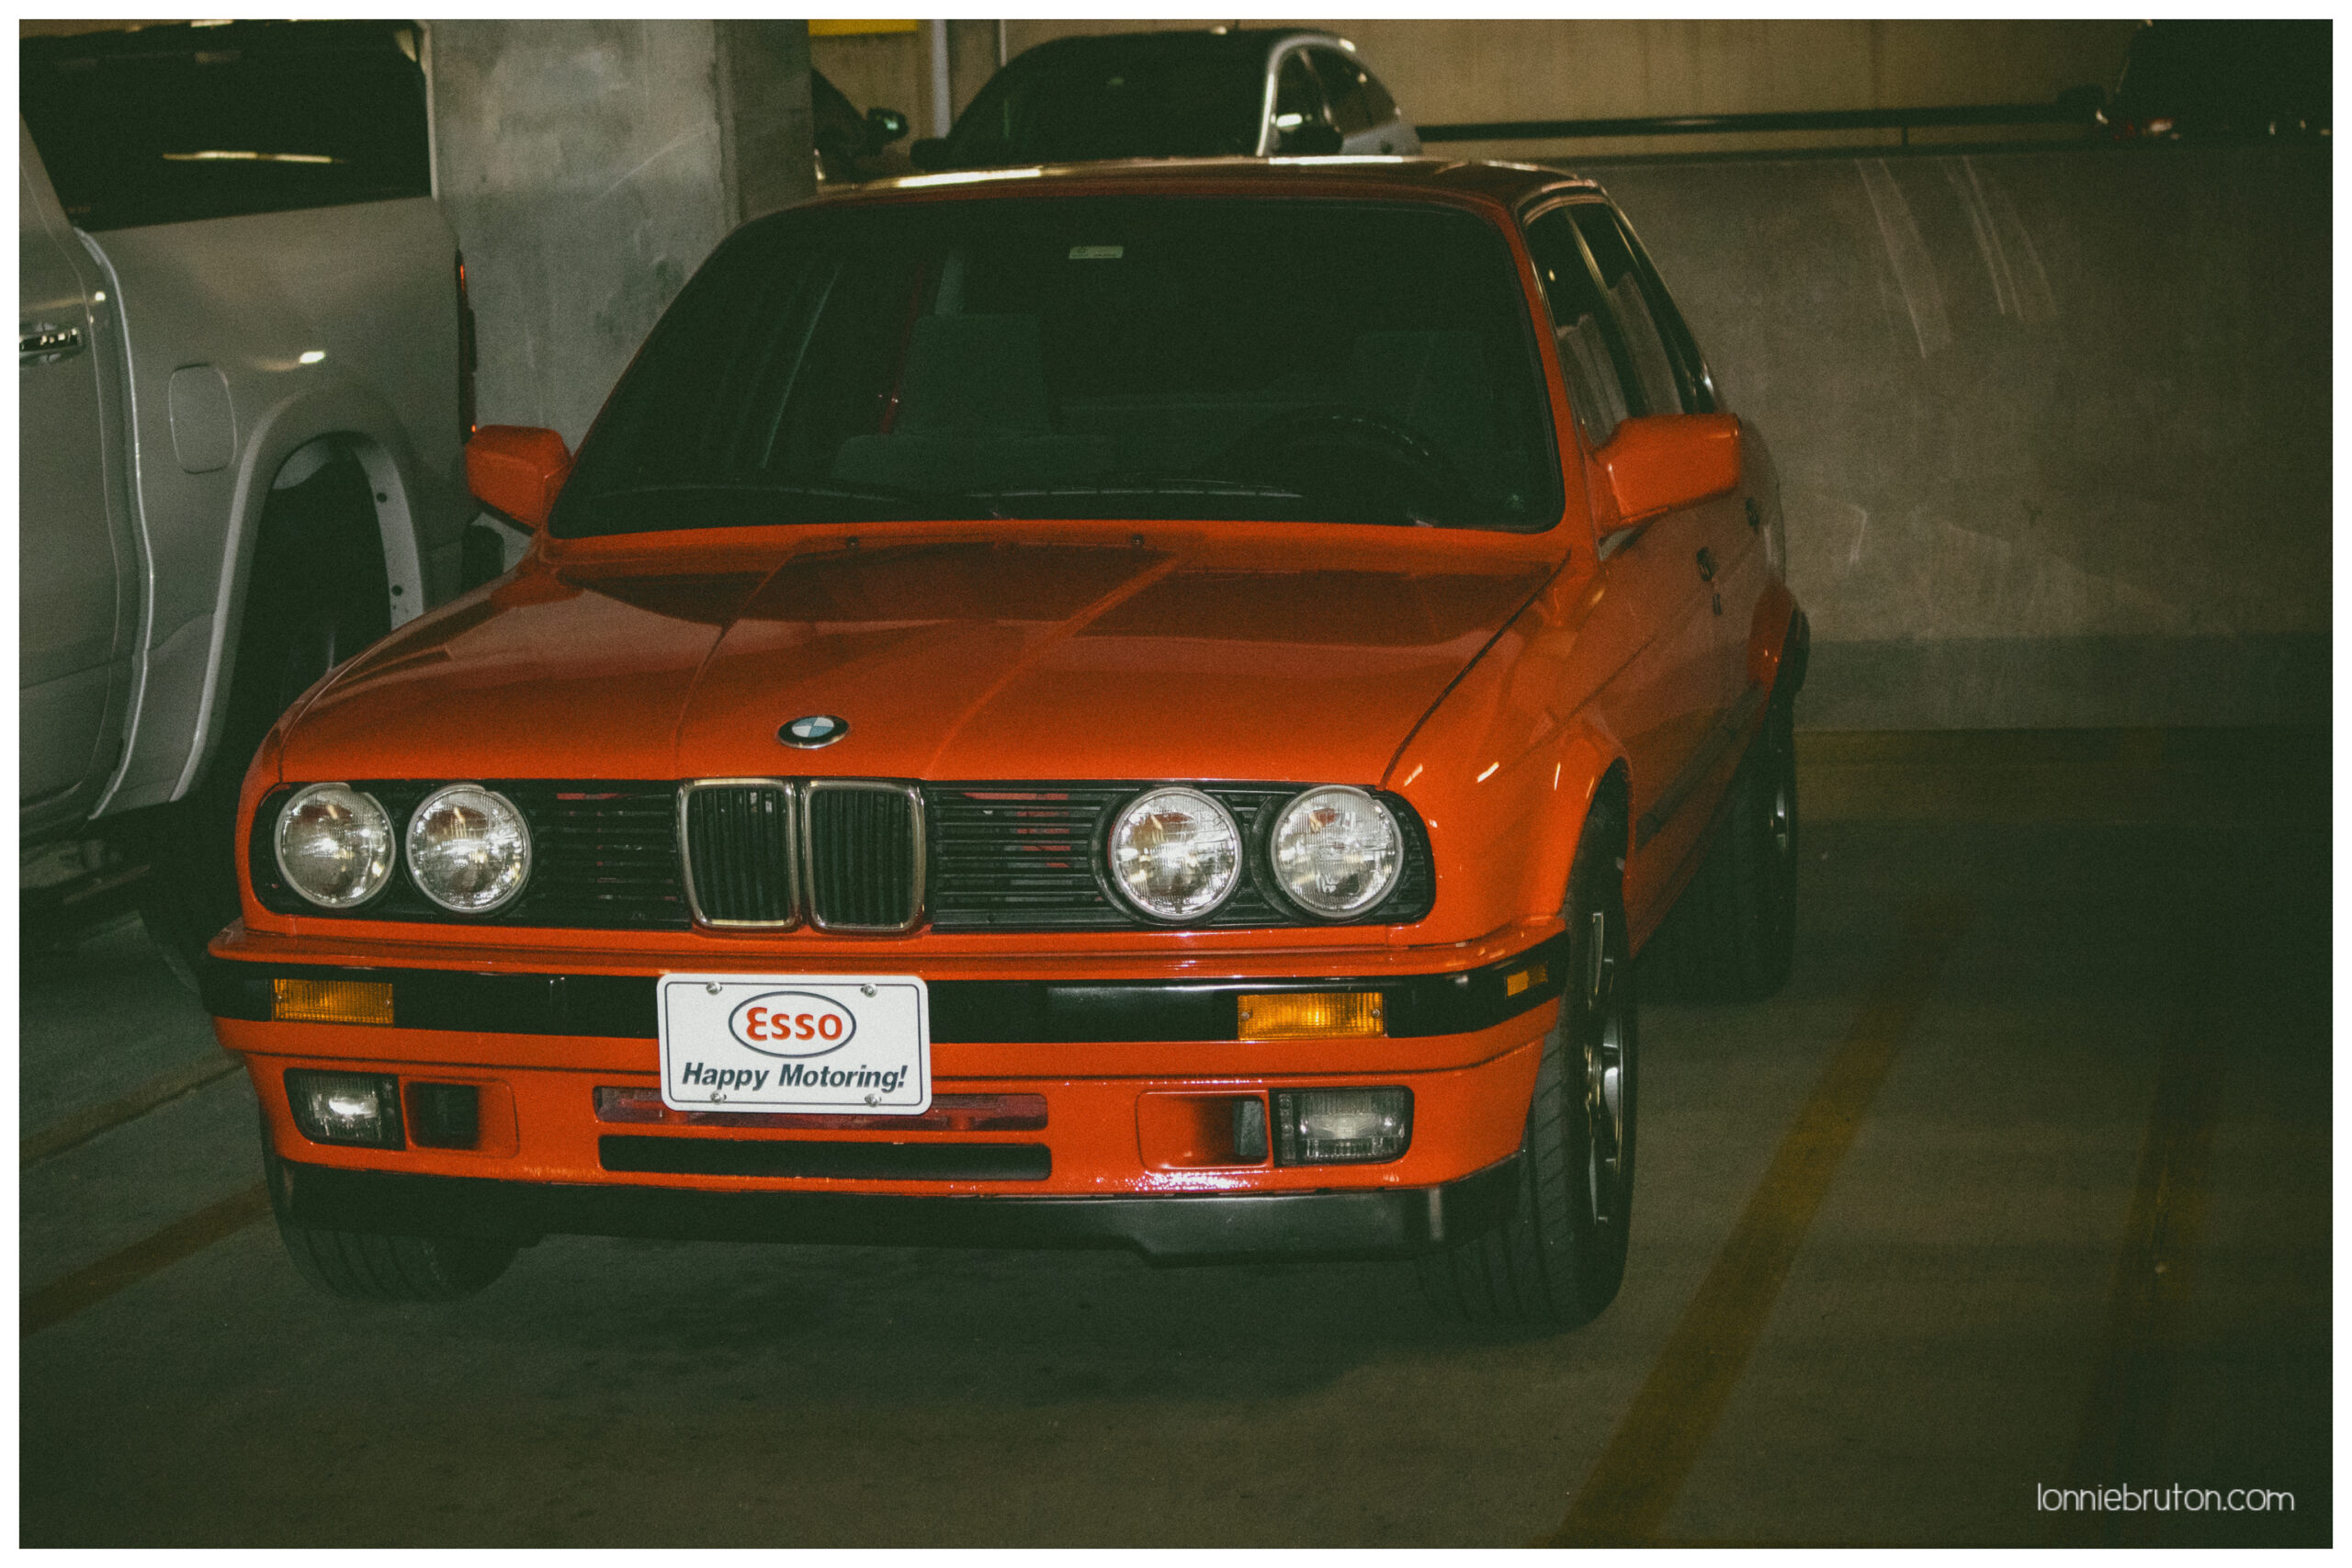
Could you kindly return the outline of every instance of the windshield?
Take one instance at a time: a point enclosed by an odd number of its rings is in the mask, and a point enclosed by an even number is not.
[[[1117,159],[1250,155],[1258,151],[1264,84],[1266,45],[1237,36],[1174,35],[1158,39],[1121,39],[1107,46],[1088,39],[1034,51],[995,76],[955,125],[947,161],[962,167]]]
[[[1427,206],[1303,200],[1085,197],[934,201],[789,212],[745,228],[715,255],[664,317],[586,440],[549,525],[558,536],[759,524],[954,517],[1241,518],[1544,529],[1562,508],[1550,417],[1524,299],[1501,231],[1475,214]]]

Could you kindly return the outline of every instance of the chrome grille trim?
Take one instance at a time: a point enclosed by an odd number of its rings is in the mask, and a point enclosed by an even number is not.
[[[804,781],[799,821],[799,840],[803,904],[813,928],[823,931],[876,934],[901,934],[914,930],[922,922],[926,893],[927,830],[922,788],[917,784],[886,780],[828,778]],[[819,795],[836,792],[865,792],[898,796],[906,802],[908,813],[907,874],[907,918],[900,923],[880,924],[829,919],[824,912],[819,882],[814,800]]]
[[[688,781],[679,786],[677,800],[677,833],[683,885],[689,911],[696,923],[711,929],[779,931],[795,929],[801,923],[803,902],[799,823],[802,813],[797,792],[790,782],[780,778],[721,778]],[[712,916],[707,912],[695,876],[695,843],[691,823],[691,803],[698,793],[720,790],[773,791],[779,799],[783,819],[779,858],[785,882],[784,918],[752,919]],[[721,891],[714,886],[707,890],[717,898]]]

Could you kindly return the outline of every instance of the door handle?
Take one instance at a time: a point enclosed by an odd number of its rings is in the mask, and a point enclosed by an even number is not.
[[[78,326],[61,327],[47,323],[20,323],[19,346],[20,365],[42,365],[55,363],[81,353],[85,346],[84,333]]]
[[[1696,558],[1699,574],[1702,581],[1712,582],[1716,573],[1716,564],[1709,547],[1702,547],[1697,553]]]

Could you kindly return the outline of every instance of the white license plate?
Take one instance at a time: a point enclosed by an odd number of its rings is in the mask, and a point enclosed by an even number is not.
[[[672,974],[661,978],[658,999],[663,1100],[674,1109],[914,1115],[930,1109],[927,987],[919,977],[899,976],[764,976]]]

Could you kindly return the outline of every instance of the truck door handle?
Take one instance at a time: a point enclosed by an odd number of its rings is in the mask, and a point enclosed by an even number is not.
[[[20,323],[19,348],[20,365],[40,365],[55,363],[81,353],[85,346],[84,333],[78,326],[61,327],[46,323]]]
[[[1711,582],[1714,579],[1716,569],[1715,561],[1709,548],[1702,547],[1698,550],[1696,558],[1699,574],[1702,581]]]

